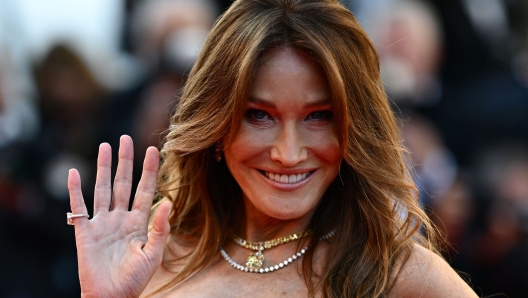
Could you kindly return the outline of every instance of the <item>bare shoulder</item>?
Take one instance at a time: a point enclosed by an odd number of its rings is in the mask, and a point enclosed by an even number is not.
[[[402,260],[396,271],[395,282],[393,287],[388,294],[388,297],[432,297],[430,298],[441,297],[459,298],[466,297],[478,297],[476,294],[460,276],[439,256],[427,249],[421,246],[416,244],[411,253],[406,261]]]

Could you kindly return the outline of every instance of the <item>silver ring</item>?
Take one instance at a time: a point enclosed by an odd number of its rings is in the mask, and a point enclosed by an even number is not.
[[[70,212],[68,212],[67,215],[67,224],[70,225],[74,225],[73,219],[76,218],[84,217],[89,218],[89,215],[87,214],[74,214]]]

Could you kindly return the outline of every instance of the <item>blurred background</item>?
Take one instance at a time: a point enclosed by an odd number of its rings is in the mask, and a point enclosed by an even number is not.
[[[178,101],[179,91],[215,19],[227,8],[231,1],[199,0],[0,0],[0,297],[15,298],[50,297],[74,297],[80,295],[73,228],[66,225],[65,213],[70,210],[66,182],[68,169],[75,167],[82,173],[84,198],[92,198],[98,145],[108,141],[116,152],[120,134],[129,134],[134,138],[138,170],[147,146],[160,144],[171,113]],[[395,112],[401,118],[402,134],[413,158],[415,178],[419,185],[422,204],[447,239],[443,255],[467,279],[478,294],[482,296],[503,293],[511,297],[528,297],[528,0],[343,0],[371,36],[381,56],[383,79]]]

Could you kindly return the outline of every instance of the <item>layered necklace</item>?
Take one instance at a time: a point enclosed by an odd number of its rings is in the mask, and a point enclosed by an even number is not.
[[[256,251],[256,253],[251,253],[247,259],[245,266],[241,265],[236,262],[227,254],[223,248],[221,250],[221,254],[228,263],[235,268],[245,272],[260,273],[265,273],[274,271],[282,268],[291,263],[298,258],[299,258],[305,253],[309,246],[306,246],[294,255],[282,262],[273,266],[263,268],[262,266],[265,258],[263,252],[265,249],[269,249],[275,246],[296,240],[301,239],[313,234],[312,230],[308,230],[303,232],[297,233],[271,240],[262,242],[253,242],[245,240],[235,235],[233,239],[235,243],[243,247]],[[320,238],[320,240],[324,240],[333,236],[335,231],[332,231]]]

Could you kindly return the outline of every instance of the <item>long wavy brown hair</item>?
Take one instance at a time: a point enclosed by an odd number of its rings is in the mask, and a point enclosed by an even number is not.
[[[214,158],[214,147],[228,145],[237,133],[243,118],[253,80],[263,53],[274,47],[287,46],[300,50],[319,63],[327,78],[333,103],[334,119],[343,157],[339,175],[326,192],[311,220],[309,228],[315,232],[311,240],[312,247],[317,246],[320,237],[329,231],[336,230],[324,262],[325,266],[314,283],[313,249],[309,250],[303,259],[301,273],[311,293],[319,290],[326,297],[384,297],[393,285],[401,259],[404,263],[417,241],[434,251],[433,241],[420,237],[418,231],[423,227],[430,237],[436,233],[417,201],[418,194],[409,172],[406,150],[402,145],[397,122],[392,112],[380,78],[380,68],[378,56],[372,43],[349,10],[336,0],[237,0],[218,20],[209,36],[184,88],[180,103],[174,115],[162,152],[162,163],[159,176],[159,193],[162,198],[173,202],[173,210],[170,217],[173,239],[192,239],[193,251],[185,256],[185,266],[175,274],[174,279],[158,290],[163,291],[188,278],[211,263],[217,257],[231,230],[243,221],[243,203],[241,190],[223,162],[217,163]]]

